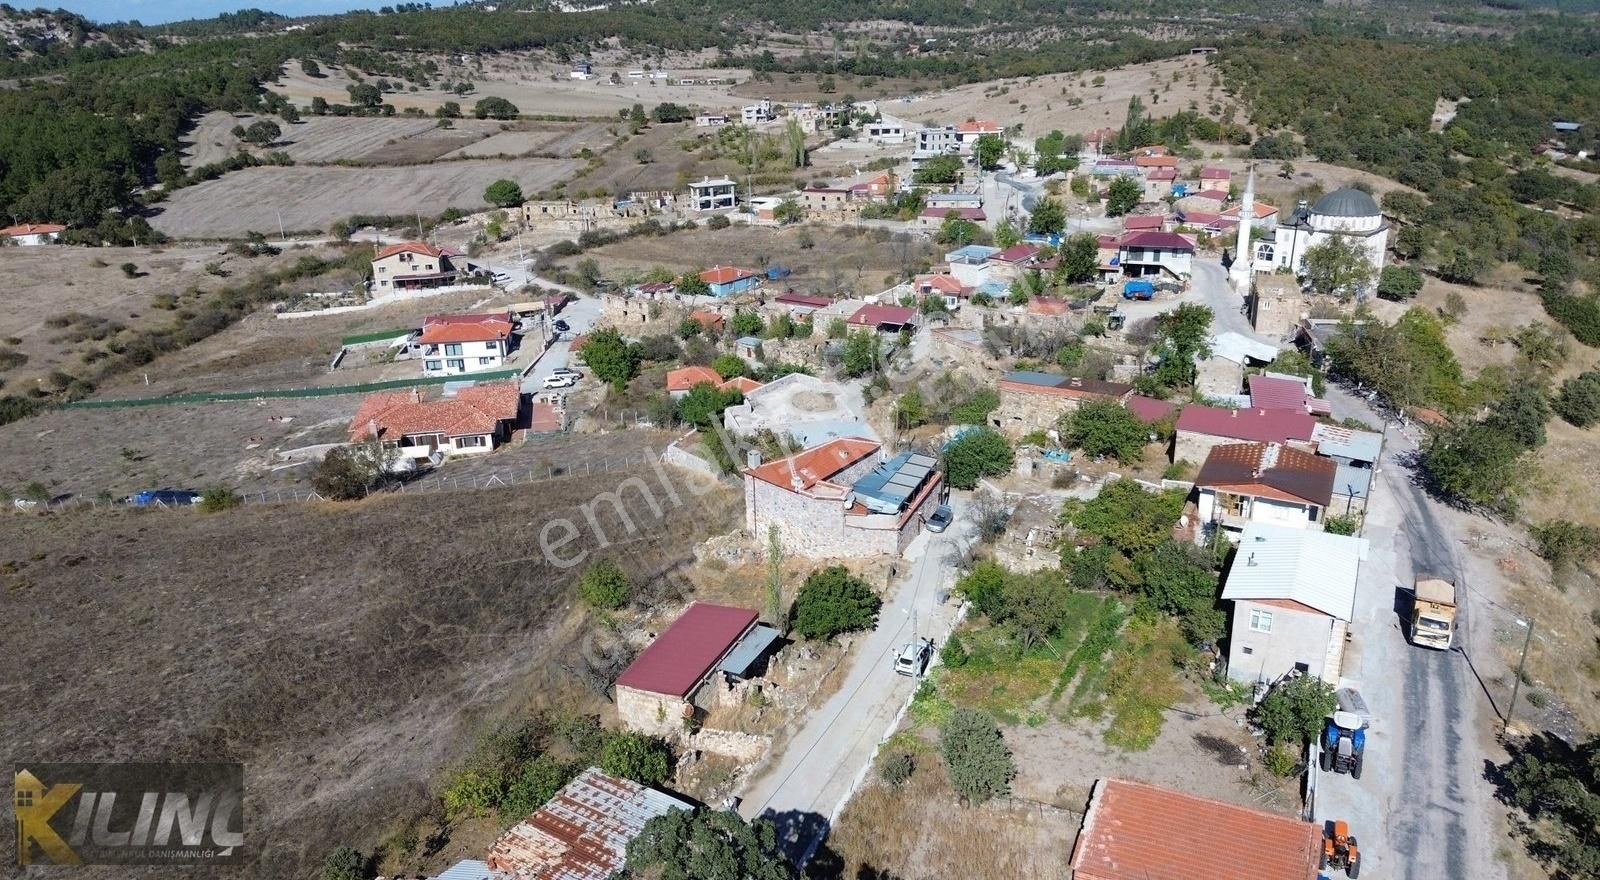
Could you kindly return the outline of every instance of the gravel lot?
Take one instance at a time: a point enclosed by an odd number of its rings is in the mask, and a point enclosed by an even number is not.
[[[333,221],[356,214],[387,215],[436,214],[449,207],[480,208],[484,188],[501,177],[518,181],[525,192],[537,192],[571,175],[581,165],[573,160],[464,161],[398,168],[298,167],[255,167],[176,192],[152,224],[164,233],[179,238],[230,236],[278,229],[280,211],[283,225],[290,230],[326,229]]]

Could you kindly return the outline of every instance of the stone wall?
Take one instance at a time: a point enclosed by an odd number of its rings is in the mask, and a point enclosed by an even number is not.
[[[699,731],[689,736],[685,744],[686,748],[729,757],[742,762],[753,762],[764,757],[771,748],[772,736],[746,733],[737,731],[707,728]]]
[[[1077,410],[1081,402],[1079,398],[1059,395],[1026,393],[1002,387],[999,391],[1000,405],[990,416],[992,426],[1014,440],[1034,431],[1047,431],[1054,428],[1060,416]]]
[[[674,739],[682,735],[684,728],[684,720],[690,704],[684,700],[621,686],[615,688],[615,702],[619,719],[630,729],[651,735]]]

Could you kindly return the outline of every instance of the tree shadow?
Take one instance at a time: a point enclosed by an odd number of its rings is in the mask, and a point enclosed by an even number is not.
[[[793,810],[780,812],[768,810],[759,817],[773,824],[777,832],[777,844],[780,851],[795,865],[804,865],[820,851],[829,828],[828,818],[814,812]]]

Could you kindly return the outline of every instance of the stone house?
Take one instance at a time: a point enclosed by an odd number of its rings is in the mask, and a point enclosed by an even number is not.
[[[1302,321],[1309,316],[1312,297],[1301,290],[1298,280],[1289,274],[1259,274],[1254,277],[1253,288],[1247,304],[1252,327],[1258,335],[1281,341],[1291,340],[1295,337]]]
[[[778,539],[787,554],[809,558],[835,558],[901,554],[920,531],[926,518],[941,500],[943,482],[933,457],[906,451],[884,462],[879,442],[858,437],[841,437],[783,458],[745,469],[746,531],[764,541],[771,525],[778,527]]]
[[[1315,451],[1310,438],[1317,419],[1306,413],[1283,410],[1231,409],[1192,404],[1183,408],[1177,419],[1174,461],[1205,462],[1213,447],[1241,443],[1276,443],[1293,446],[1308,451]]]
[[[728,676],[741,679],[755,669],[781,635],[775,629],[759,624],[756,610],[696,602],[646,647],[615,682],[615,702],[620,720],[632,730],[673,739],[683,736],[687,723],[709,708],[717,690],[713,685]]]
[[[1367,539],[1252,522],[1244,530],[1220,598],[1232,605],[1227,670],[1233,680],[1265,687],[1296,671],[1336,684],[1342,671],[1346,638],[1352,616],[1360,564],[1368,555]]]
[[[1083,401],[1099,399],[1123,402],[1133,395],[1133,386],[1120,383],[1031,371],[1014,371],[1003,374],[998,384],[1000,404],[990,417],[990,425],[1015,440],[1032,432],[1053,430],[1060,416],[1076,411]]]

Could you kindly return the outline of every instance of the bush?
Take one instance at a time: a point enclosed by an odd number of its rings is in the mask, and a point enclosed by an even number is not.
[[[134,278],[139,275],[139,271],[137,265],[131,262],[126,262],[120,265],[120,269],[125,276],[129,278]]]
[[[1380,297],[1397,300],[1405,300],[1416,296],[1423,284],[1423,277],[1416,270],[1406,266],[1387,266],[1382,269],[1377,286],[1377,292]]]
[[[947,668],[960,668],[967,664],[969,657],[964,644],[958,634],[952,633],[940,651],[940,663]]]
[[[1356,535],[1359,525],[1359,520],[1354,516],[1334,515],[1327,517],[1324,521],[1324,531],[1330,534],[1348,536]]]
[[[1553,402],[1553,410],[1574,427],[1586,428],[1600,421],[1600,371],[1592,370],[1566,380],[1562,385],[1558,396]]]
[[[487,815],[501,802],[505,789],[504,782],[498,772],[486,769],[470,768],[459,771],[450,781],[440,794],[448,816],[454,817],[468,817],[475,818]]]
[[[897,787],[905,783],[911,778],[915,766],[913,757],[909,754],[904,752],[895,752],[886,756],[880,764],[879,773],[883,781],[891,786]]]
[[[1118,401],[1095,399],[1083,402],[1075,412],[1063,417],[1060,423],[1062,443],[1071,448],[1076,448],[1091,456],[1114,457],[1124,464],[1142,459],[1150,434],[1150,428]]]
[[[841,633],[870,629],[875,625],[882,602],[866,583],[853,575],[844,566],[831,566],[812,573],[803,584],[790,610],[791,628],[805,638],[812,640],[827,640]]]
[[[727,216],[719,214],[713,216],[707,220],[706,224],[708,229],[715,230],[727,229],[732,224]]]
[[[981,804],[995,797],[1009,795],[1010,783],[1017,773],[1012,754],[993,718],[985,712],[966,707],[957,707],[941,727],[941,748],[952,786],[967,804]]]
[[[224,511],[239,506],[243,500],[241,496],[226,487],[213,487],[203,491],[199,505],[200,510],[207,513]]]
[[[1558,570],[1572,564],[1580,564],[1595,558],[1600,551],[1600,530],[1593,526],[1562,520],[1553,520],[1531,526],[1528,532],[1535,543],[1538,554],[1551,564],[1552,569]]]
[[[611,559],[601,559],[591,564],[584,572],[580,579],[578,589],[580,598],[592,607],[603,610],[613,610],[621,608],[630,600],[631,586],[625,573]]]
[[[1268,772],[1278,777],[1283,778],[1294,776],[1299,769],[1299,762],[1294,753],[1287,747],[1281,743],[1270,746],[1265,752],[1263,758],[1264,765]]]
[[[574,776],[571,771],[548,755],[540,755],[527,763],[507,787],[499,805],[499,811],[505,817],[519,819],[532,813],[548,802]]]
[[[1333,712],[1337,705],[1333,686],[1315,677],[1305,675],[1276,686],[1251,712],[1251,720],[1259,726],[1272,744],[1306,744],[1320,735],[1325,718]]]
[[[615,777],[629,779],[645,785],[656,785],[665,781],[671,773],[671,752],[664,741],[632,731],[615,733],[607,737],[601,755],[600,766],[605,773]]]
[[[723,354],[713,360],[709,367],[725,380],[736,377],[749,375],[749,369],[744,359],[732,354]]]
[[[975,488],[979,479],[985,476],[999,476],[1009,473],[1014,465],[1014,453],[1005,437],[990,429],[982,428],[964,434],[944,450],[944,465],[947,478],[953,487],[961,489]]]
[[[367,874],[367,859],[360,851],[348,846],[342,846],[332,851],[325,857],[319,874],[320,880],[362,880]]]
[[[374,442],[358,446],[337,448],[328,452],[313,473],[312,480],[314,490],[328,500],[344,501],[362,498],[378,487],[386,477],[385,461],[392,451],[384,449]]]

